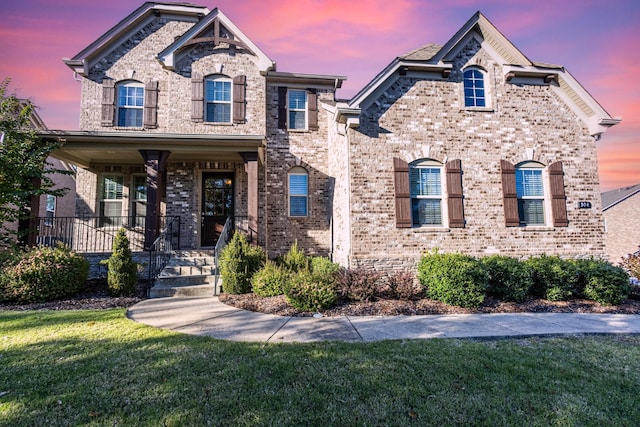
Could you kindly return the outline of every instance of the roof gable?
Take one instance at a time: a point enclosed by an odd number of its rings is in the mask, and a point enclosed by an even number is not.
[[[622,188],[605,192],[601,194],[602,205],[604,211],[614,206],[635,195],[640,193],[640,183],[632,186]]]
[[[220,10],[216,8],[168,47],[158,54],[158,58],[166,68],[171,69],[175,66],[176,58],[180,50],[192,45],[203,43],[212,43],[216,45],[223,43],[248,51],[253,57],[256,64],[261,71],[268,71],[275,68],[274,62],[270,59]]]
[[[91,65],[116,46],[136,32],[158,16],[165,15],[173,19],[196,23],[204,16],[209,13],[209,9],[203,6],[199,6],[186,3],[167,3],[145,2],[145,3],[72,58],[63,58],[64,63],[77,73],[83,76],[87,76]]]

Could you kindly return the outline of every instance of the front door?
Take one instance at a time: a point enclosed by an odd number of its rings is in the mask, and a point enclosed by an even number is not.
[[[202,183],[202,191],[201,246],[215,246],[224,226],[227,217],[232,217],[234,208],[233,203],[233,173],[204,173]]]

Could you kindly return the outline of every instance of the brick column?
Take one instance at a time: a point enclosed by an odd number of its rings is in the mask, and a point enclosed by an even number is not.
[[[140,153],[145,163],[145,169],[147,176],[147,202],[145,226],[145,248],[148,250],[160,233],[160,207],[161,197],[164,191],[162,177],[165,171],[166,166],[166,162],[170,154],[170,151],[152,150],[140,150]]]
[[[249,238],[252,243],[258,244],[258,162],[258,152],[245,152],[240,153],[244,161],[247,174],[247,205],[249,234]]]

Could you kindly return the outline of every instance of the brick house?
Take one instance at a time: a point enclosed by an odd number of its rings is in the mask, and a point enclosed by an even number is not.
[[[640,244],[640,217],[637,212],[640,212],[640,183],[636,185],[609,191],[602,193],[602,198],[603,214],[605,222],[605,239],[606,252],[609,257],[609,261],[613,263],[618,264],[624,256],[638,251]]]
[[[604,255],[603,232],[595,142],[604,131],[620,121],[612,118],[562,66],[532,62],[478,12],[444,45],[429,44],[395,59],[351,100],[336,100],[336,91],[347,77],[283,72],[219,10],[180,3],[147,2],[66,63],[82,81],[80,130],[51,132],[44,136],[64,139],[65,144],[55,156],[78,165],[76,215],[143,217],[147,245],[159,234],[165,217],[180,216],[180,247],[190,249],[213,247],[227,218],[275,257],[286,252],[295,241],[309,253],[326,255],[345,266],[368,266],[379,269],[401,269],[414,266],[421,253],[430,248],[480,255],[498,253],[520,256],[544,253],[571,256]]]

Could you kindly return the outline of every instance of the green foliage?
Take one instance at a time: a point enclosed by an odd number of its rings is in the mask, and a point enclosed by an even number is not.
[[[501,299],[520,303],[526,300],[533,285],[533,281],[531,269],[528,264],[521,262],[517,259],[511,257],[498,255],[492,255],[481,259],[482,266],[486,271],[488,275],[488,294],[493,295]]]
[[[285,287],[289,281],[289,274],[287,270],[271,261],[267,261],[263,267],[263,268],[254,274],[251,280],[252,289],[255,294],[262,297],[270,297],[284,294]]]
[[[45,141],[38,138],[31,120],[35,112],[34,106],[28,101],[18,99],[15,94],[8,94],[9,79],[0,80],[0,131],[4,134],[3,141],[0,147],[0,243],[4,246],[13,246],[21,234],[29,230],[16,230],[8,225],[18,220],[28,218],[30,213],[28,206],[32,196],[40,196],[46,194],[61,196],[66,190],[53,190],[53,183],[50,177],[52,173],[63,174],[70,174],[71,172],[53,168],[45,162],[46,157],[54,150],[59,147],[59,143],[55,141]]]
[[[449,254],[441,254],[437,250],[424,254],[418,265],[418,277],[427,297],[452,305],[463,307],[478,307],[484,302],[487,285],[488,277],[480,262],[473,257],[455,253]]]
[[[630,254],[623,258],[622,262],[622,266],[629,272],[629,274],[639,280],[640,280],[640,250],[632,254]]]
[[[531,292],[533,296],[544,298],[551,301],[563,301],[579,294],[579,286],[577,282],[577,270],[576,265],[573,261],[564,260],[557,256],[549,256],[543,255],[538,257],[534,257],[527,260],[526,264],[531,268],[533,281]]]
[[[319,280],[327,280],[325,281],[335,282],[335,276],[339,271],[341,267],[337,264],[332,262],[329,258],[325,257],[315,256],[317,257],[311,257],[310,264],[313,277]]]
[[[112,296],[130,296],[135,294],[137,282],[137,273],[139,269],[139,265],[133,261],[132,254],[130,248],[130,243],[124,228],[120,228],[117,233],[113,243],[113,251],[111,257],[101,262],[108,267],[107,279],[108,293]]]
[[[24,254],[18,262],[5,268],[0,281],[2,289],[0,295],[6,300],[22,303],[42,302],[49,301],[73,295],[84,289],[86,281],[88,277],[89,265],[85,258],[73,252],[66,246],[60,245],[54,248],[46,247],[38,247]]]
[[[306,270],[310,268],[310,260],[298,246],[297,240],[291,247],[289,251],[282,257],[281,262],[287,269],[293,272],[297,272],[302,270]]]
[[[582,260],[578,263],[581,274],[580,275],[584,280],[581,284],[582,292],[585,297],[595,301],[603,305],[618,305],[630,295],[631,287],[628,275],[623,268],[612,265],[606,261],[590,260]]]
[[[314,276],[311,272],[305,269],[299,271],[291,276],[291,281],[285,292],[285,295],[288,303],[299,310],[310,312],[322,311],[331,307],[336,303],[338,298],[335,285],[335,282]]]
[[[220,273],[222,280],[222,287],[224,292],[232,294],[238,294],[249,293],[251,290],[251,279],[254,274],[261,269],[266,261],[266,255],[263,249],[257,246],[250,245],[242,233],[236,232],[222,252],[220,256]]]
[[[346,300],[368,302],[374,300],[379,288],[379,282],[382,276],[380,273],[362,268],[355,269],[342,269],[338,277],[338,294],[341,298]]]

